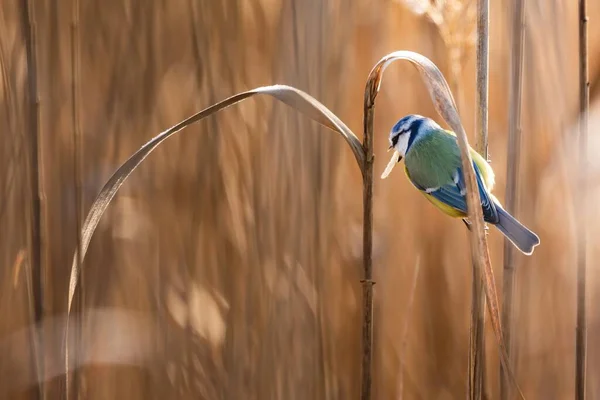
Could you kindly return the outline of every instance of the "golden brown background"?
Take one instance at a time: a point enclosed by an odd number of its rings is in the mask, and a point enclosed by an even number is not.
[[[72,321],[81,327],[82,366],[75,371],[79,399],[358,399],[360,368],[362,193],[360,172],[349,149],[338,136],[268,98],[256,98],[234,106],[168,140],[128,180],[103,219],[86,258],[79,311]],[[1,0],[0,11],[0,399],[60,398],[63,383],[61,345],[69,270],[77,236],[78,193],[84,216],[99,189],[121,162],[153,136],[196,111],[242,90],[280,82],[305,90],[336,112],[360,137],[364,83],[370,69],[385,53],[401,49],[418,51],[436,62],[451,83],[471,142],[475,118],[475,0],[439,0],[439,13],[414,14],[424,1],[358,0],[80,0],[78,18],[74,18],[74,0],[29,0],[34,9],[37,66],[27,65],[23,0]],[[540,235],[542,243],[531,258],[518,256],[515,350],[518,381],[528,399],[569,399],[574,393],[576,196],[578,82],[577,1],[527,0],[526,5],[523,134],[517,216]],[[471,270],[466,231],[462,223],[444,217],[411,188],[398,170],[388,180],[375,182],[375,338],[374,399],[463,399],[466,392]],[[588,398],[600,400],[600,268],[600,54],[600,1],[588,1],[591,91],[589,209],[589,331]],[[511,0],[491,0],[490,157],[498,177],[497,196],[503,200],[505,187]],[[388,130],[404,114],[418,113],[439,119],[415,69],[400,62],[387,70],[376,114],[376,176],[385,167]],[[41,263],[31,264],[32,174],[41,178]],[[35,168],[28,92],[28,71],[37,75],[39,96],[39,166]],[[487,326],[487,382],[490,398],[498,398],[498,363],[495,339]],[[493,229],[489,237],[497,283],[502,284],[502,237]],[[81,182],[75,171],[79,154]]]

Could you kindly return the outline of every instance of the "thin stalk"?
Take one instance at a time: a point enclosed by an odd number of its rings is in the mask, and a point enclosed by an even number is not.
[[[476,144],[477,151],[485,158],[488,159],[488,126],[489,80],[489,0],[478,0],[477,37],[477,69],[476,74],[477,88],[476,105],[477,111],[476,130],[478,133]]]
[[[473,277],[472,284],[472,294],[471,317],[469,362],[469,399],[482,399],[485,388],[485,313],[486,299],[483,287],[483,270],[474,262],[472,268]],[[477,138],[476,143],[477,150],[486,160],[488,156],[488,115],[489,65],[489,0],[478,0],[477,35],[477,62],[476,80],[477,84],[476,103],[477,112],[476,125]]]
[[[580,184],[580,189],[578,213],[579,219],[577,258],[578,258],[577,275],[577,316],[576,339],[576,372],[575,399],[580,400],[585,399],[586,379],[587,345],[586,296],[586,270],[587,266],[586,251],[586,222],[584,218],[587,205],[587,145],[589,110],[589,93],[587,39],[587,7],[586,0],[579,0],[579,51],[580,55],[579,76],[580,101],[579,146],[579,158],[580,162],[579,169],[581,175]]]
[[[77,261],[80,269],[81,261],[81,239],[82,209],[82,168],[81,164],[82,142],[79,117],[79,105],[80,99],[79,86],[80,82],[79,31],[79,0],[74,0],[73,5],[71,27],[71,63],[72,75],[71,86],[72,106],[71,111],[73,135],[74,189],[75,187],[76,238],[78,259]],[[82,318],[80,324],[76,337],[76,348],[75,360],[80,359],[82,347],[84,318]],[[84,305],[84,279],[82,270],[80,288],[78,299],[79,311],[82,312]],[[73,371],[74,395],[75,399],[79,397],[79,381],[78,377],[81,372],[77,369]],[[67,399],[69,398],[69,392],[70,388],[67,385],[66,389]],[[81,365],[77,361],[75,365]]]
[[[41,166],[40,159],[41,155],[39,141],[39,103],[37,79],[36,31],[34,1],[30,0],[22,0],[21,4],[23,35],[25,39],[28,80],[28,88],[27,99],[29,106],[28,112],[29,122],[29,166],[29,188],[31,200],[30,239],[31,252],[30,265],[31,274],[30,299],[33,306],[33,326],[41,326],[43,315],[44,287],[43,282],[42,247],[43,239],[42,234],[41,201],[40,170]],[[38,381],[38,387],[37,398],[44,398],[44,350],[42,334],[42,329],[34,336],[32,346],[36,361],[36,369]]]
[[[373,149],[373,122],[375,106],[375,102],[369,102],[367,98],[368,90],[365,94],[364,127],[363,150],[365,155],[363,165],[363,246],[364,278],[361,282],[363,291],[363,308],[362,341],[363,346],[362,365],[361,400],[368,400],[371,398],[372,364],[373,320],[373,286],[375,283],[372,279],[372,247],[373,199],[373,164],[374,160]]]
[[[506,210],[517,217],[518,195],[518,177],[520,161],[521,128],[522,85],[525,25],[524,18],[524,0],[514,0],[514,13],[512,31],[510,78],[509,95],[509,124],[507,158]],[[516,262],[514,246],[505,238],[504,245],[503,305],[502,316],[502,322],[504,329],[505,346],[510,367],[514,369],[514,363],[511,357],[512,338],[514,327],[514,312],[513,293],[516,282],[515,267]],[[510,380],[506,370],[501,365],[500,374],[500,394],[502,400],[510,399],[511,393]]]
[[[398,382],[397,395],[398,400],[402,400],[404,391],[404,376],[405,358],[406,348],[408,341],[409,326],[412,315],[413,308],[418,280],[420,269],[420,255],[417,255],[411,290],[408,302],[404,324],[400,349],[399,353],[400,355],[400,361]]]

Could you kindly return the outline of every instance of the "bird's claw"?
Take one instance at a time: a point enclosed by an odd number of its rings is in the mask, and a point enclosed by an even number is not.
[[[470,221],[467,220],[469,219],[463,218],[462,220],[465,225],[469,231],[471,231],[471,227],[472,225]],[[484,231],[487,233],[489,230],[489,226],[486,224],[484,224]]]
[[[462,219],[463,222],[469,231],[471,231],[471,223],[466,219]]]

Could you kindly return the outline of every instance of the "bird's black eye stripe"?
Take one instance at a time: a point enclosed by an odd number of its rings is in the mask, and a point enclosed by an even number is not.
[[[406,130],[401,130],[399,133],[392,138],[392,145],[395,147],[398,141],[400,136],[408,131]]]

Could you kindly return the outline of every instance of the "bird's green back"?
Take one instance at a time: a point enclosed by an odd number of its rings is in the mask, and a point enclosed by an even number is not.
[[[422,188],[435,188],[452,183],[457,168],[461,167],[460,150],[458,146],[457,139],[453,132],[440,129],[432,129],[421,134],[416,138],[405,157],[405,163],[407,174],[414,184]],[[494,184],[494,174],[486,160],[474,150],[470,149],[472,159],[478,167],[482,180],[487,189],[491,190]]]

